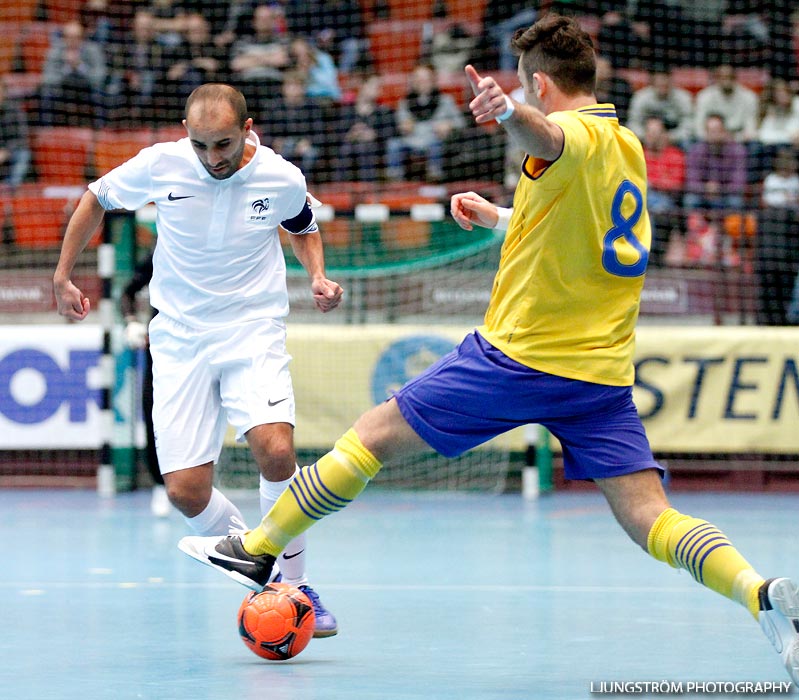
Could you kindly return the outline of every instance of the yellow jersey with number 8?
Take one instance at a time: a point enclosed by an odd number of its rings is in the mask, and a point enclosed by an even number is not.
[[[558,376],[613,386],[631,385],[634,380],[633,358],[636,326],[652,232],[646,207],[646,169],[642,147],[637,137],[618,122],[613,104],[598,104],[576,110],[551,113],[548,117],[560,126],[565,136],[562,155],[553,162],[526,157],[514,197],[512,214],[484,323],[478,331],[493,345],[521,364]]]

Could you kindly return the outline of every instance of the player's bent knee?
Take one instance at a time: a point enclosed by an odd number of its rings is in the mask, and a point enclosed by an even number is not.
[[[189,479],[177,477],[167,474],[164,478],[165,486],[170,503],[186,517],[194,517],[203,511],[210,501],[212,486],[198,483]]]

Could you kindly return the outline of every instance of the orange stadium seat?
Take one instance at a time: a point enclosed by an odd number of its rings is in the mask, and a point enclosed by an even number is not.
[[[434,3],[429,0],[387,0],[390,18],[399,20],[420,19],[427,19],[432,17]]]
[[[21,29],[21,25],[10,22],[0,22],[0,75],[5,75],[13,70],[18,48],[18,39]]]
[[[424,22],[420,20],[398,20],[392,19],[375,21],[368,26],[368,31],[371,53],[374,59],[376,68],[378,73],[405,71],[410,71],[418,61],[422,51],[422,26]]]
[[[90,156],[94,135],[92,129],[85,127],[40,127],[31,132],[33,162],[38,181],[42,183],[67,185],[84,184],[90,180],[92,173],[86,171],[90,163]]]
[[[430,243],[430,223],[425,221],[416,221],[409,218],[397,217],[383,223],[381,227],[381,239],[384,246],[388,249],[409,249],[423,247]]]
[[[635,91],[647,86],[649,83],[649,72],[643,69],[633,68],[626,68],[624,69],[618,69],[617,74],[629,82],[631,87]]]
[[[65,228],[71,212],[72,200],[65,198],[45,198],[38,196],[28,196],[20,195],[12,198],[12,226],[15,242],[19,247],[38,248],[56,247],[60,246]]]
[[[136,155],[141,149],[153,144],[155,140],[155,134],[149,127],[135,130],[109,130],[98,133],[95,140],[94,159],[94,165],[97,176],[100,176]]]
[[[187,136],[186,128],[179,124],[174,125],[162,126],[156,128],[154,135],[153,143],[160,142],[169,142],[179,140]]]
[[[769,82],[769,71],[765,68],[753,66],[736,69],[737,80],[743,85],[759,94]]]
[[[320,225],[322,239],[326,247],[340,247],[344,248],[352,246],[360,242],[360,229],[350,217],[337,217],[325,222]]]
[[[39,0],[3,0],[3,6],[2,15],[4,21],[15,22],[25,22],[32,21],[34,17]]]
[[[488,0],[446,0],[447,16],[459,22],[472,22],[482,26],[485,9]]]
[[[672,78],[674,85],[689,91],[695,94],[705,87],[710,83],[710,75],[708,69],[697,67],[680,66],[682,67],[675,67],[672,72]]]
[[[32,22],[25,26],[20,40],[22,63],[25,71],[33,73],[40,73],[44,66],[50,46],[51,35],[59,26],[49,22]]]
[[[406,94],[408,90],[409,73],[403,72],[389,72],[380,75],[380,91],[378,99],[379,103],[394,108],[397,104]]]
[[[359,3],[364,23],[367,25],[376,19],[377,9],[377,4],[378,0],[359,0]]]
[[[85,0],[42,0],[42,5],[44,9],[47,19],[52,22],[64,23],[78,18],[82,7],[85,3]]]

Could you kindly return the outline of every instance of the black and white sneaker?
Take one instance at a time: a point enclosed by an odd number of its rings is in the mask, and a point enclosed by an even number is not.
[[[261,591],[279,572],[275,564],[276,558],[270,555],[251,555],[244,548],[241,533],[225,536],[185,536],[179,542],[177,548],[198,561],[221,571],[237,582],[257,592]]]
[[[799,688],[799,587],[788,578],[778,578],[765,581],[759,592],[760,612],[758,618],[761,628],[775,649],[780,654],[783,664],[794,683]]]

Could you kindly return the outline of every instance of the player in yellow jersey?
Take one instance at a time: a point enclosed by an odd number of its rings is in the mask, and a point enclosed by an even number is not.
[[[574,20],[550,14],[513,38],[526,104],[515,103],[491,77],[481,77],[472,66],[465,67],[475,95],[469,106],[478,124],[497,119],[526,152],[512,210],[501,209],[474,193],[457,194],[452,199],[452,216],[466,231],[476,225],[507,230],[485,322],[453,351],[398,391],[395,396],[364,414],[325,457],[301,470],[258,528],[239,536],[182,539],[181,550],[258,591],[267,581],[277,556],[293,537],[354,499],[387,460],[432,448],[446,456],[455,456],[511,428],[528,423],[542,423],[561,441],[567,478],[593,480],[605,496],[619,522],[631,538],[653,557],[687,571],[700,583],[743,605],[757,620],[781,657],[793,681],[799,685],[799,590],[789,578],[763,580],[715,526],[671,508],[661,483],[662,469],[655,460],[632,400],[634,333],[650,242],[650,228],[646,207],[646,175],[642,146],[631,132],[619,124],[612,104],[597,104],[594,94],[595,60],[591,39]]]

